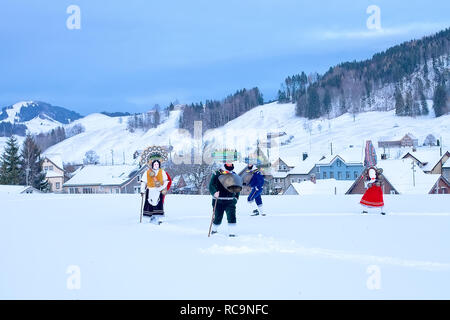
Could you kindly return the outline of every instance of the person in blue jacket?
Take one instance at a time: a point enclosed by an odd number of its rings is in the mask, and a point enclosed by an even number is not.
[[[260,215],[264,216],[265,214],[263,210],[263,206],[262,199],[261,195],[263,191],[264,181],[264,176],[258,168],[252,164],[248,164],[247,170],[247,174],[251,174],[252,175],[248,185],[252,188],[247,200],[250,203],[256,202],[256,208],[253,212],[252,216]]]

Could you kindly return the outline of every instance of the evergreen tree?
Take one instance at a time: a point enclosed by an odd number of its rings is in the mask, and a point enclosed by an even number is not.
[[[414,105],[413,107],[414,102],[411,91],[409,90],[406,95],[404,107],[404,115],[407,116],[411,116],[416,115],[413,113]]]
[[[401,93],[399,89],[397,88],[396,87],[395,96],[395,112],[397,116],[404,116],[405,114],[405,106],[403,98]]]
[[[320,99],[316,88],[312,86],[308,88],[308,101],[306,115],[308,119],[312,119],[319,118],[320,116]]]
[[[1,157],[0,183],[10,185],[19,185],[20,183],[21,172],[20,163],[19,149],[16,138],[12,136],[8,140],[4,152]]]
[[[31,185],[37,189],[41,189],[43,185],[45,186],[47,182],[45,172],[43,172],[42,167],[43,160],[41,158],[41,152],[39,148],[36,144],[32,136],[28,134],[26,137],[22,147],[21,154],[21,184],[26,185]]]
[[[447,95],[444,84],[439,84],[441,85],[438,85],[435,91],[433,99],[433,106],[435,113],[435,117],[439,117],[445,114],[446,111]]]
[[[324,95],[323,102],[323,111],[327,114],[329,114],[331,110],[331,97],[329,91],[330,90],[326,90]]]
[[[418,90],[417,88],[418,93],[418,97],[420,101],[421,110],[421,114],[424,115],[428,115],[429,113],[429,111],[425,95],[423,90],[424,90],[422,81],[420,80],[419,79],[418,86]]]

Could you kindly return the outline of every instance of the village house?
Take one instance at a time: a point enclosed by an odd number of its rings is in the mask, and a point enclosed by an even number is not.
[[[329,158],[324,158],[316,163],[315,170],[315,174],[318,180],[323,179],[349,180],[354,181],[360,175],[364,168],[362,157],[361,153],[357,152],[349,152],[342,153],[335,156],[329,161]]]
[[[450,181],[450,161],[448,158],[445,163],[442,166],[442,176],[448,181]]]
[[[46,180],[48,181],[50,192],[59,193],[63,193],[63,185],[65,181],[65,172],[63,168],[63,163],[62,159],[60,155],[55,155],[49,154],[44,157],[42,166],[43,170],[46,174]]]
[[[384,182],[382,187],[384,194],[429,194],[434,192],[436,184],[441,176],[433,174],[426,174],[419,168],[417,166],[414,168],[410,159],[402,159],[398,160],[385,160],[379,161],[377,167],[382,168],[383,170],[382,177]],[[367,190],[364,185],[365,178],[361,174],[354,182],[346,193],[347,194],[362,194]]]
[[[401,137],[395,138],[393,138],[389,140],[386,139],[378,141],[378,147],[381,148],[391,148],[412,147],[417,147],[418,145],[418,139],[411,134],[412,133],[407,133],[407,134]]]
[[[69,180],[64,185],[64,189],[65,193],[76,194],[109,193],[140,193],[140,178],[147,168],[147,166],[140,167],[133,165],[110,165],[106,166],[96,165],[86,165],[81,169]]]
[[[415,161],[416,165],[420,167],[425,173],[432,174],[442,174],[443,165],[450,157],[450,152],[447,151],[441,155],[440,147],[425,147],[423,148],[418,148],[413,151],[409,151],[401,158],[406,159],[410,159]]]
[[[194,180],[192,178],[189,174],[181,174],[183,175],[178,175],[172,178],[172,185],[169,192],[175,194],[198,194],[199,188],[195,184]]]
[[[450,194],[450,180],[441,175],[438,180],[432,188],[430,192],[430,194]]]

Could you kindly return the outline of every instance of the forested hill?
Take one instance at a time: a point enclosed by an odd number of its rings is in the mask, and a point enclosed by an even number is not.
[[[358,62],[345,62],[331,68],[323,75],[316,74],[307,76],[304,72],[286,78],[278,93],[279,103],[292,102],[297,103],[296,114],[312,119],[322,116],[335,117],[347,112],[355,113],[377,110],[382,111],[396,109],[396,114],[400,116],[415,116],[428,113],[433,108],[436,116],[440,116],[449,112],[450,82],[450,27],[434,35],[403,43],[376,54],[370,59]]]
[[[202,127],[203,131],[210,129],[221,127],[230,121],[240,116],[255,107],[264,103],[262,94],[259,89],[256,87],[249,90],[245,89],[239,90],[234,94],[228,96],[224,99],[220,101],[216,100],[206,100],[205,105],[201,102],[185,106],[180,120],[179,127],[185,129],[192,131],[194,127],[194,121],[202,121]],[[169,108],[173,108],[172,104]]]

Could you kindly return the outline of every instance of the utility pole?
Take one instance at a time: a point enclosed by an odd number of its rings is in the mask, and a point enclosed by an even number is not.
[[[114,165],[114,152],[111,148],[112,165]]]
[[[413,185],[415,188],[415,171],[416,173],[415,166],[415,162],[413,159],[412,163],[412,167],[411,170],[412,168],[413,178]]]

